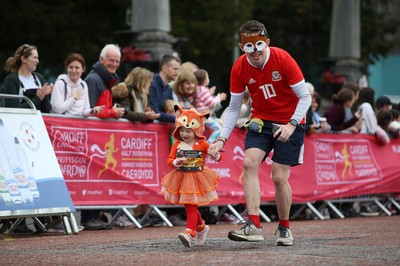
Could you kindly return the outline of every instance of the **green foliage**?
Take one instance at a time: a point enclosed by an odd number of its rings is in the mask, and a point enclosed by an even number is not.
[[[49,78],[64,72],[63,61],[70,52],[78,52],[84,55],[89,69],[94,62],[98,60],[99,54],[103,46],[108,43],[116,43],[113,31],[127,29],[128,27],[125,23],[125,9],[130,6],[131,0],[120,1],[116,0],[101,1],[89,0],[82,1],[74,0],[57,0],[53,1],[39,0],[19,0],[15,1],[7,1],[7,4],[3,4],[0,13],[1,22],[0,33],[2,37],[2,50],[0,54],[0,59],[4,65],[5,60],[15,52],[19,45],[26,43],[38,46],[40,63],[37,70]]]
[[[187,38],[187,42],[183,44],[182,48],[180,51],[183,61],[192,61],[201,67],[206,69],[210,72],[225,72],[229,71],[233,62],[233,48],[237,46],[238,41],[235,37],[239,26],[246,20],[251,18],[251,12],[255,1],[225,0],[216,1],[214,0],[171,0],[171,34],[177,37]]]
[[[365,63],[374,63],[382,57],[388,56],[387,55],[395,45],[400,46],[400,40],[395,38],[395,34],[398,33],[400,22],[400,17],[388,17],[386,12],[391,6],[391,1],[385,0],[363,0],[361,3],[361,45],[362,61]]]
[[[320,74],[315,70],[322,59],[328,58],[332,4],[332,0],[294,0],[288,1],[272,0],[170,0],[171,22],[171,35],[188,40],[178,48],[183,61],[191,61],[208,70],[212,81],[224,83],[225,90],[228,90],[229,72],[234,60],[234,51],[238,44],[237,28],[248,19],[256,19],[264,23],[271,39],[271,45],[280,47],[288,51],[299,63],[307,78],[316,77]],[[129,26],[125,24],[126,8],[131,7],[131,0],[111,0],[105,1],[87,0],[83,1],[73,0],[56,0],[52,1],[40,0],[16,0],[4,2],[0,10],[0,33],[3,37],[0,61],[4,64],[5,60],[14,53],[17,47],[24,43],[38,45],[40,60],[38,71],[44,74],[48,79],[64,72],[63,63],[65,57],[72,52],[82,53],[87,60],[88,68],[97,60],[101,49],[105,44],[118,42],[116,31],[129,30]],[[385,11],[393,0],[361,0],[361,33],[362,61],[371,62],[386,55],[397,41],[394,37],[399,25],[399,18],[387,18]],[[6,73],[2,71],[1,81]]]

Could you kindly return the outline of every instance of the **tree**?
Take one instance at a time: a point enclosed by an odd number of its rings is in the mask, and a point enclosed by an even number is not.
[[[0,10],[1,25],[0,32],[2,38],[2,49],[0,53],[0,60],[4,63],[8,57],[13,55],[18,46],[25,43],[38,46],[40,63],[37,70],[44,74],[47,79],[53,82],[57,75],[64,72],[63,61],[70,52],[79,52],[86,58],[88,70],[94,62],[98,60],[99,54],[103,46],[108,43],[115,43],[116,38],[113,32],[117,30],[127,29],[128,27],[125,23],[125,9],[130,6],[130,0],[120,1],[116,0],[100,1],[91,0],[81,1],[76,0],[54,1],[38,0],[34,1],[26,0],[18,0],[14,1],[7,1]],[[2,75],[7,74],[3,70]]]
[[[271,41],[271,45],[284,48],[298,61],[307,79],[313,82],[319,81],[320,60],[328,57],[330,24],[331,20],[332,0],[293,0],[289,1],[273,0],[170,0],[171,9],[171,34],[177,37],[183,37],[188,40],[178,49],[183,61],[192,61],[209,71],[211,80],[225,90],[229,90],[229,74],[233,61],[233,51],[239,41],[237,34],[238,27],[247,19],[257,19],[266,25]],[[131,28],[125,23],[126,9],[131,6],[131,0],[114,0],[104,1],[88,0],[84,1],[72,0],[58,0],[54,1],[38,0],[17,0],[5,2],[0,10],[2,45],[0,60],[4,63],[7,58],[13,54],[18,46],[24,43],[38,45],[40,60],[38,69],[48,80],[53,81],[58,74],[64,72],[63,60],[71,52],[81,52],[87,61],[88,70],[98,58],[101,48],[108,43],[115,43],[119,41],[115,32]],[[385,56],[399,40],[394,38],[387,38],[388,34],[393,37],[399,27],[399,18],[389,19],[379,8],[388,8],[392,0],[362,0],[361,5],[361,33],[362,61],[372,62],[381,56]],[[3,70],[2,77],[6,74]]]
[[[261,21],[266,26],[271,41],[271,45],[280,47],[286,50],[296,59],[303,71],[307,80],[317,84],[321,76],[321,66],[324,60],[328,59],[331,17],[332,9],[332,0],[293,0],[289,1],[273,0],[264,1],[228,0],[217,1],[195,0],[188,1],[176,0],[171,0],[172,30],[173,35],[186,37],[188,40],[180,50],[183,60],[193,61],[209,71],[211,78],[222,78],[225,90],[229,84],[227,79],[232,62],[232,49],[238,43],[233,40],[237,29],[243,22],[249,19],[255,19]],[[362,0],[361,5],[361,43],[362,51],[361,60],[369,64],[381,56],[386,56],[399,39],[387,39],[387,34],[393,35],[398,30],[399,20],[384,18],[386,14],[381,12],[378,8],[388,6],[392,0]]]

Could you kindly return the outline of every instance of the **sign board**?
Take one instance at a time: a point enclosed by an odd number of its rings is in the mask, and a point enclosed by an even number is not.
[[[44,115],[44,121],[71,196],[75,206],[129,205],[136,204],[167,204],[161,193],[161,181],[164,175],[173,169],[166,164],[170,149],[170,134],[174,124],[135,123],[125,120],[106,120],[49,115]],[[364,134],[312,134],[305,137],[304,164],[291,168],[289,181],[292,188],[294,202],[301,202],[325,200],[361,195],[400,192],[400,139],[391,140],[390,144],[381,147],[372,136]],[[229,139],[222,154],[222,161],[216,162],[206,157],[206,165],[222,175],[217,188],[219,199],[216,204],[236,204],[245,202],[243,187],[243,167],[245,130],[235,129]],[[271,176],[272,152],[262,164],[259,171],[262,202],[274,201],[275,193]]]
[[[46,129],[41,113],[35,110],[26,109],[0,108],[0,217],[29,216],[40,216],[73,212],[75,209],[66,185]]]

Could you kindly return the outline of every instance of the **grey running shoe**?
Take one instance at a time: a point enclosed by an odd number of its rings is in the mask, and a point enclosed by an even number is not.
[[[178,236],[178,237],[181,242],[185,247],[189,247],[189,248],[193,245],[194,239],[188,232],[184,232],[186,233],[180,233]]]
[[[239,230],[234,230],[229,232],[228,237],[230,240],[237,241],[248,241],[252,242],[263,241],[264,239],[262,232],[262,227],[258,228],[254,225],[252,221],[248,220],[249,221],[242,221],[238,224],[244,224],[244,226]]]
[[[195,239],[195,245],[200,245],[204,244],[204,243],[206,239],[206,237],[209,231],[209,226],[207,225],[205,225],[203,230],[201,231],[197,231],[197,233]]]
[[[276,239],[275,245],[278,246],[291,246],[293,245],[293,241],[294,239],[291,233],[290,229],[287,228],[279,225],[275,233]]]

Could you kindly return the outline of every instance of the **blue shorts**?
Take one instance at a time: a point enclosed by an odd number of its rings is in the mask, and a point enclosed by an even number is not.
[[[266,154],[265,159],[264,157],[263,162],[272,150],[274,150],[272,160],[277,163],[286,165],[295,166],[303,163],[304,147],[305,125],[303,124],[297,126],[294,132],[290,138],[287,142],[282,142],[273,137],[272,130],[272,124],[275,122],[263,120],[264,126],[261,133],[256,132],[252,130],[248,130],[245,140],[245,150],[252,148],[257,148],[263,150]]]

